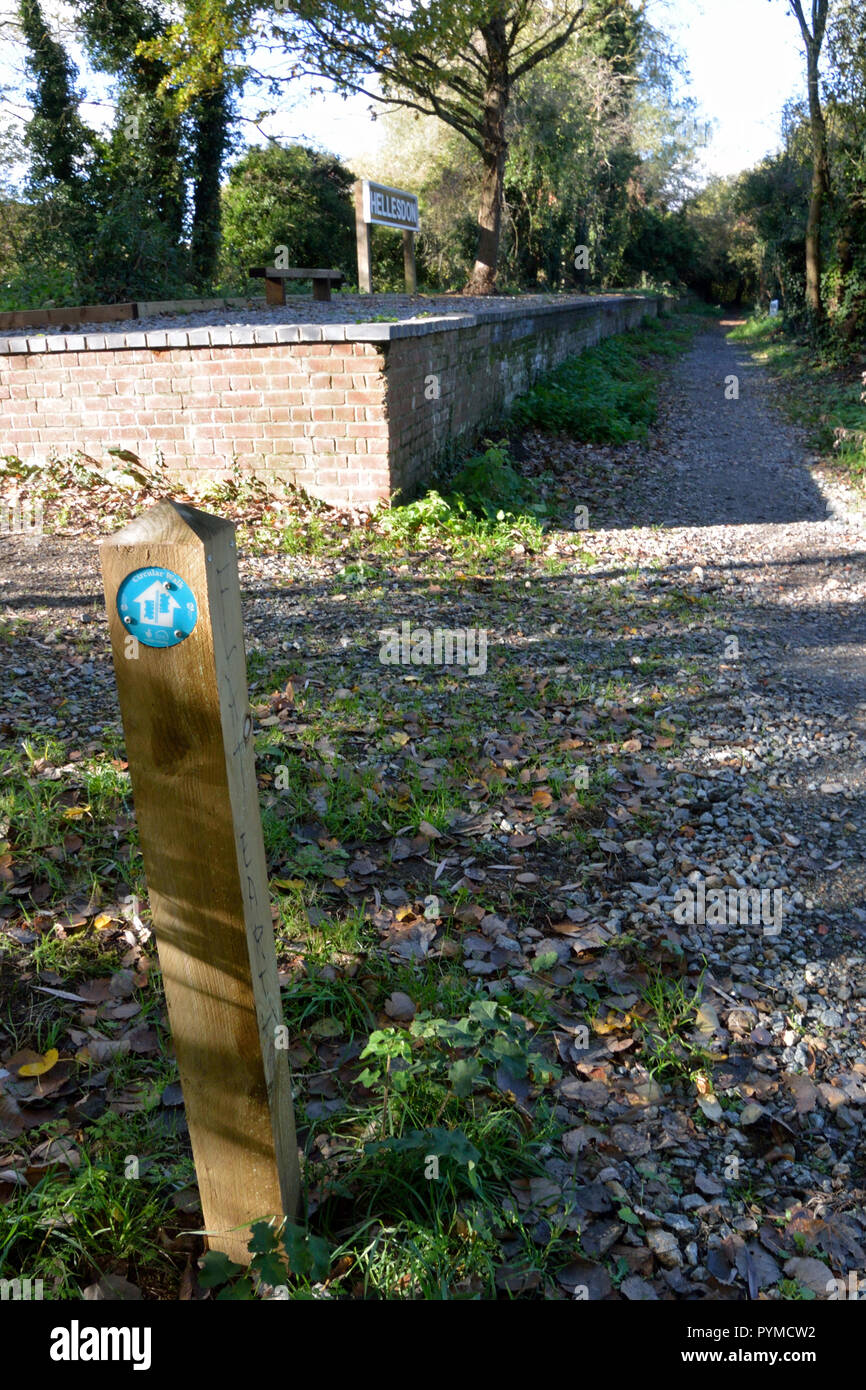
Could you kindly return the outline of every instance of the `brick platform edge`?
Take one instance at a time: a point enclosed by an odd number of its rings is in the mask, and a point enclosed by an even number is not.
[[[278,475],[330,503],[369,507],[397,492],[406,500],[417,492],[450,445],[500,421],[509,404],[541,374],[588,346],[659,314],[661,300],[636,296],[607,296],[531,306],[499,306],[450,318],[432,317],[414,323],[314,324],[198,328],[153,332],[66,334],[0,338],[0,453],[38,462],[78,450],[102,460],[107,447],[125,447],[148,461],[157,447],[178,482],[229,477],[234,461],[257,475]]]

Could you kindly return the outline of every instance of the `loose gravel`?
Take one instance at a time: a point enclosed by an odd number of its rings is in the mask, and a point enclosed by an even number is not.
[[[712,1086],[689,1098],[654,1077],[613,1036],[593,1034],[588,1050],[563,1031],[559,1053],[570,1068],[560,1089],[564,1152],[548,1159],[550,1221],[559,1198],[583,1210],[573,1285],[595,1296],[634,1299],[780,1297],[784,1278],[824,1299],[830,1278],[864,1268],[866,1161],[866,816],[866,549],[861,502],[825,472],[775,406],[773,385],[715,326],[702,333],[666,379],[660,422],[649,443],[615,450],[571,445],[574,504],[589,506],[591,564],[564,576],[563,614],[579,613],[581,585],[610,585],[647,612],[656,600],[688,597],[677,624],[634,629],[629,639],[636,689],[652,684],[639,668],[661,643],[677,692],[658,707],[659,727],[682,733],[682,747],[665,759],[641,752],[618,811],[598,833],[598,886],[559,885],[560,908],[586,924],[585,940],[549,937],[498,918],[463,940],[464,965],[493,994],[504,987],[499,973],[548,950],[608,988],[605,1005],[629,1012],[628,978],[616,955],[627,937],[682,953],[688,979],[704,982],[697,1031],[715,1058]],[[6,615],[34,619],[33,631],[15,638],[6,709],[29,701],[27,643],[51,647],[44,627],[98,615],[101,601],[91,543],[47,538],[13,546],[0,540]],[[296,623],[300,582],[312,583],[307,562],[277,557],[242,564],[250,632]],[[62,679],[46,666],[47,694],[64,696],[63,718],[96,736],[114,699],[104,664],[79,657]],[[755,889],[784,904],[781,916],[758,927],[729,913],[681,922],[676,915],[685,888],[697,895]],[[614,637],[589,627],[580,634],[582,658],[614,677]],[[564,640],[550,627],[533,652],[534,679],[563,668]],[[551,441],[535,435],[526,442],[525,458],[547,460]],[[635,826],[636,806],[662,814],[652,833]],[[625,1274],[615,1290],[601,1262],[611,1251]],[[536,988],[529,969],[510,975],[510,987]],[[739,378],[739,399],[724,399],[731,376]],[[491,642],[509,640],[490,615]]]
[[[249,328],[299,324],[364,324],[374,322],[414,323],[431,318],[457,319],[497,310],[524,311],[551,305],[587,303],[606,296],[555,294],[476,297],[464,295],[441,295],[437,296],[394,294],[356,295],[338,292],[326,303],[301,295],[289,295],[284,306],[263,306],[254,302],[242,306],[153,314],[133,319],[75,324],[75,334],[135,333],[163,330],[192,330],[212,327]],[[55,325],[31,330],[15,329],[0,333],[0,337],[51,337],[69,333],[67,326]]]

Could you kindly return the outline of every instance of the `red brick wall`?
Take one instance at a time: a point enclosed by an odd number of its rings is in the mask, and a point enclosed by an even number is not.
[[[32,460],[79,449],[99,460],[108,446],[126,447],[146,460],[158,445],[174,475],[186,482],[206,471],[216,477],[228,476],[235,456],[243,467],[278,472],[328,501],[368,503],[388,493],[388,427],[385,419],[383,362],[374,345],[363,343],[324,344],[302,343],[273,347],[211,347],[28,353],[2,356],[0,382],[0,451]]]
[[[387,389],[386,404],[391,440],[391,484],[407,498],[417,492],[430,473],[431,463],[450,441],[473,435],[486,426],[501,425],[508,406],[544,372],[609,335],[638,325],[646,314],[657,314],[657,301],[632,300],[575,306],[573,310],[518,320],[487,321],[458,332],[438,332],[420,337],[398,339],[388,346],[386,372]],[[428,400],[425,391],[432,387],[434,377],[439,396]]]
[[[618,332],[656,309],[655,301],[617,300],[582,304],[533,315],[504,310],[451,327],[382,324],[323,330],[333,337],[345,332],[357,335],[356,341],[272,341],[277,334],[310,336],[319,329],[194,330],[186,333],[48,337],[0,339],[0,452],[35,461],[80,450],[104,462],[106,447],[126,447],[148,461],[159,447],[171,472],[185,483],[205,472],[218,479],[229,475],[234,459],[251,471],[280,475],[329,502],[371,505],[399,490],[406,498],[419,489],[451,439],[467,435],[497,416],[539,373],[610,332]],[[436,377],[439,396],[424,394],[428,377]]]

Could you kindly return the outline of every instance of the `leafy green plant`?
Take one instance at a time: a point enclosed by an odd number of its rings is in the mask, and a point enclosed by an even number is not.
[[[205,1288],[220,1289],[215,1298],[220,1301],[244,1301],[260,1296],[263,1290],[277,1290],[292,1298],[307,1299],[315,1297],[314,1286],[327,1279],[331,1264],[331,1252],[327,1242],[299,1226],[289,1222],[276,1226],[268,1222],[257,1222],[252,1227],[248,1250],[253,1254],[247,1270],[219,1251],[208,1251],[203,1258],[198,1278],[199,1284]]]
[[[474,1000],[465,1016],[455,1021],[420,1014],[405,1031],[393,1028],[373,1032],[360,1059],[371,1063],[360,1077],[363,1085],[383,1092],[383,1127],[390,1119],[388,1104],[390,1093],[407,1092],[412,1078],[422,1072],[426,1081],[440,1092],[443,1110],[450,1098],[467,1099],[476,1089],[488,1086],[495,1077],[498,1085],[527,1080],[544,1086],[560,1074],[558,1066],[528,1047],[529,1035],[521,1019],[495,1000]]]
[[[501,522],[509,515],[543,512],[544,507],[532,501],[532,484],[516,472],[511,465],[507,448],[503,445],[489,444],[484,453],[471,459],[452,480],[451,505],[459,511],[467,511],[476,516]]]
[[[779,1292],[785,1301],[814,1301],[817,1296],[814,1291],[800,1284],[796,1279],[790,1278],[781,1279],[778,1285]]]
[[[273,264],[275,246],[286,245],[288,266],[299,267],[325,265],[348,270],[354,263],[354,217],[351,196],[353,174],[333,156],[296,142],[283,145],[273,142],[247,150],[230,169],[221,196],[223,225],[222,272],[229,275],[257,264]],[[255,293],[261,293],[261,281],[251,283]]]
[[[469,1184],[474,1187],[478,1186],[476,1170],[481,1153],[469,1140],[461,1129],[448,1130],[438,1127],[429,1127],[425,1129],[413,1129],[400,1136],[392,1136],[384,1140],[365,1144],[365,1152],[371,1156],[387,1153],[421,1153],[426,1163],[431,1159],[452,1159],[458,1164],[466,1167]]]
[[[680,350],[687,330],[648,319],[640,330],[611,338],[565,363],[547,375],[515,403],[512,409],[513,422],[522,427],[540,427],[593,443],[617,443],[644,438],[657,413],[655,374],[647,370],[647,356],[670,356]]]

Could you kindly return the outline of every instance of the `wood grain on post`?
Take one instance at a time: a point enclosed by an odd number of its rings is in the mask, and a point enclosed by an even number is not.
[[[295,1215],[300,1184],[288,1055],[277,1043],[282,1017],[248,700],[234,525],[190,507],[163,501],[100,545],[100,553],[116,677],[149,897],[209,1245],[246,1264],[249,1223],[259,1219]],[[153,566],[172,571],[190,587],[199,608],[195,627],[179,644],[156,648],[133,640],[117,609],[121,581],[137,570]]]
[[[403,239],[404,278],[407,294],[414,295],[417,291],[417,279],[414,242],[416,234],[410,230],[403,230]]]
[[[360,179],[354,183],[354,194],[356,229],[356,240],[359,294],[372,294],[372,260],[371,227],[364,219],[363,183]]]

